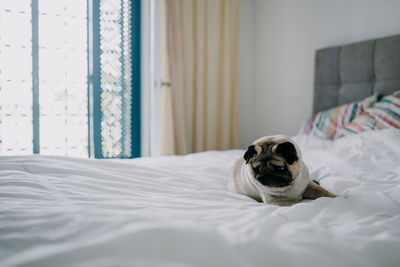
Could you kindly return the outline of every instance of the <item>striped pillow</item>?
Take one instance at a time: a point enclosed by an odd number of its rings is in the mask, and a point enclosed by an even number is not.
[[[303,134],[314,135],[326,139],[333,139],[335,136],[338,129],[346,125],[352,121],[352,120],[377,101],[377,94],[374,94],[361,101],[354,102],[326,110],[320,112],[315,114],[307,121],[303,125],[298,134]]]
[[[341,129],[336,132],[335,138],[357,133],[369,130],[373,130],[386,129],[391,128],[400,129],[400,91],[396,91],[393,95],[386,96],[382,98],[379,102],[375,103],[371,108],[366,109],[363,113],[358,116],[350,123]]]

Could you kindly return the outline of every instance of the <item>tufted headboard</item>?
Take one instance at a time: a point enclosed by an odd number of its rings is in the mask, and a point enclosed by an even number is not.
[[[329,108],[354,101],[360,100],[376,92],[380,95],[386,95],[400,89],[400,34],[394,36],[361,42],[351,44],[347,45],[321,49],[316,52],[315,63],[314,98],[313,113]]]

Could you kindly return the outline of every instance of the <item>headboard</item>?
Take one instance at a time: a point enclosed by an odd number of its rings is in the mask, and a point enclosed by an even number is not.
[[[355,101],[360,100],[376,92],[380,95],[386,95],[400,89],[400,34],[388,37],[360,42],[347,45],[333,47],[317,50],[315,60],[314,100],[313,113],[339,105]]]

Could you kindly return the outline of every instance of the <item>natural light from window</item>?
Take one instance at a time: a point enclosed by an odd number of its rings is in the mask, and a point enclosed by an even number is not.
[[[0,15],[0,151],[1,155],[28,154],[32,154],[32,82],[31,39],[31,6],[29,0],[21,0],[17,1],[9,0],[0,0]]]
[[[39,95],[40,154],[88,157],[87,76],[87,1],[77,0],[40,0],[38,15],[39,26],[38,31],[39,49],[38,53]],[[32,102],[32,13],[30,0],[0,0],[0,155],[32,154],[33,141]]]
[[[40,114],[40,154],[75,156],[87,157],[88,136],[87,109],[87,36],[86,1],[78,0],[39,0],[39,92]]]

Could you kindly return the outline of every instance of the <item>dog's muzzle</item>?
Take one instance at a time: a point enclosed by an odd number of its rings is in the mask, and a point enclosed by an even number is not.
[[[290,185],[293,180],[291,174],[285,165],[275,165],[272,161],[268,161],[264,166],[262,169],[255,173],[255,178],[262,184],[266,186],[273,187],[284,187]]]

